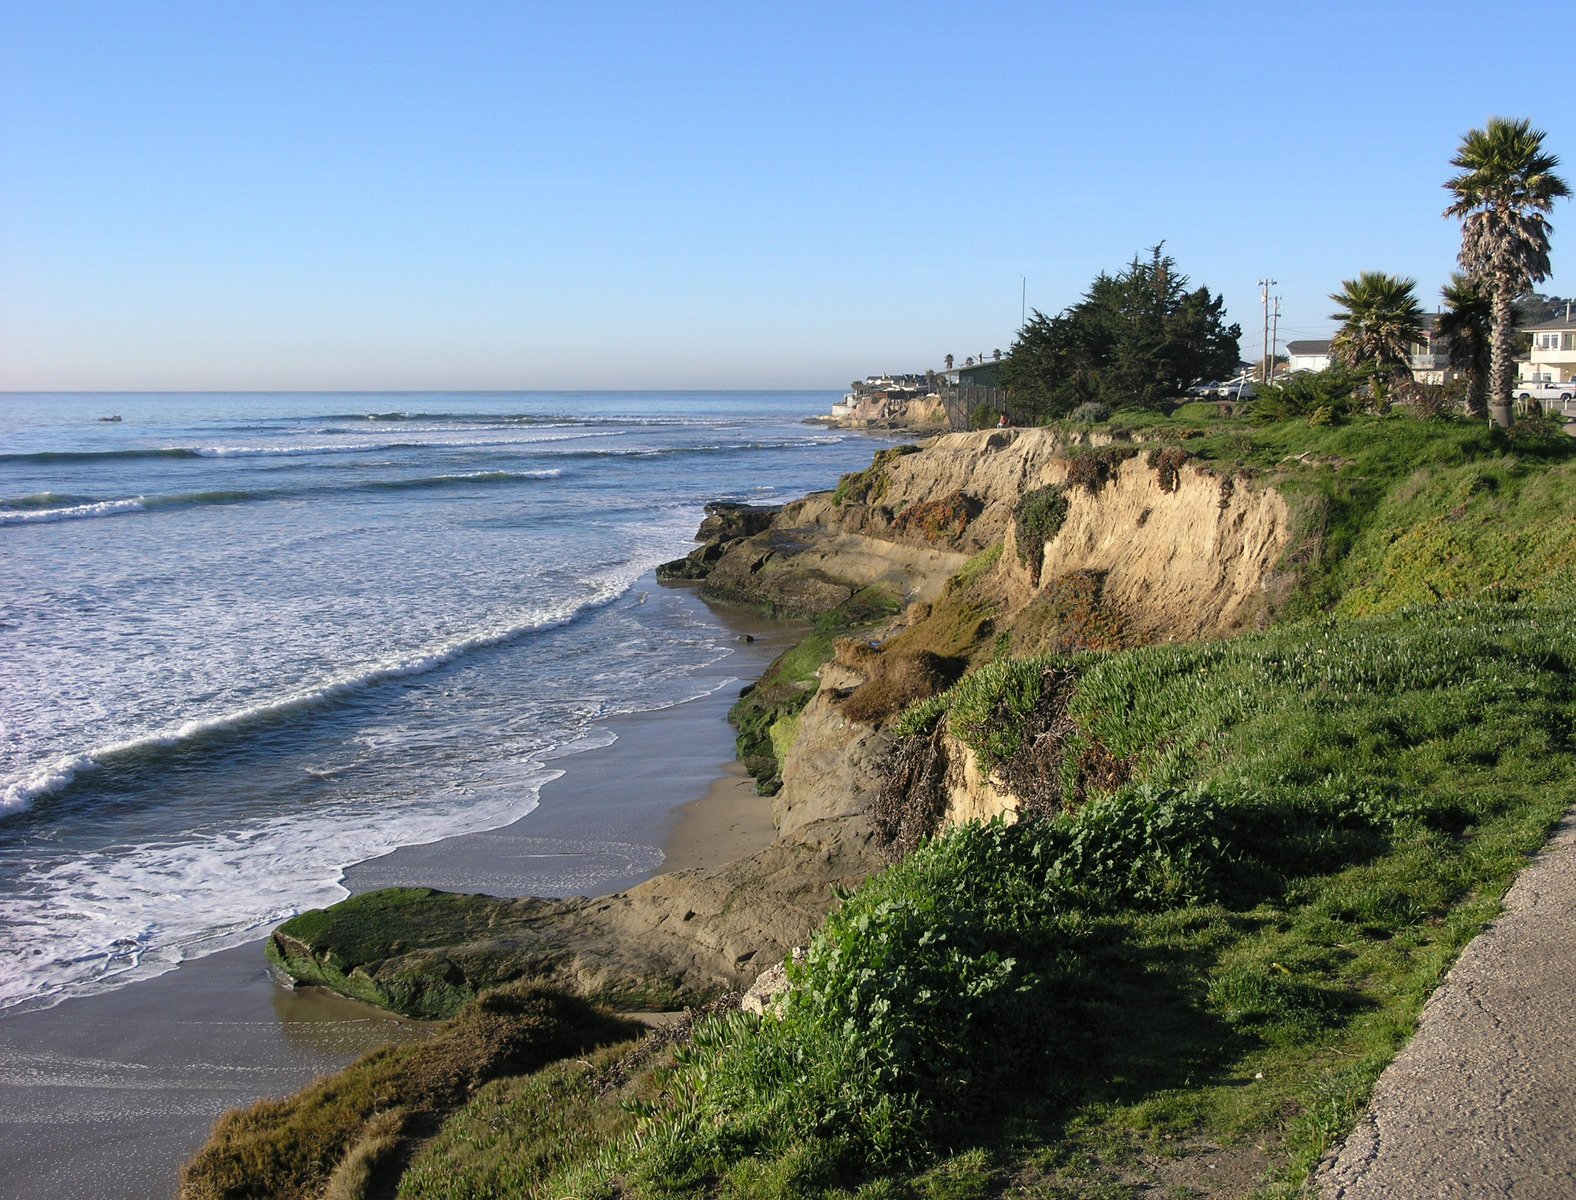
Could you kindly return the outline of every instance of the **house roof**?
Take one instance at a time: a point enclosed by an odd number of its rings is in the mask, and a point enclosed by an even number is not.
[[[1329,355],[1332,343],[1329,339],[1319,340],[1300,340],[1290,341],[1285,344],[1285,350],[1288,355],[1307,356]]]
[[[1576,317],[1561,318],[1522,327],[1523,331],[1550,331],[1576,329]]]

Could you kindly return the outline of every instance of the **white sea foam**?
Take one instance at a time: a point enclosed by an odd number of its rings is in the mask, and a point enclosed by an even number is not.
[[[475,650],[509,641],[526,633],[563,625],[589,610],[607,604],[629,589],[640,570],[603,579],[587,596],[537,608],[408,655],[367,664],[281,695],[230,712],[193,719],[160,731],[101,746],[40,765],[0,789],[0,814],[23,810],[41,798],[62,791],[83,774],[115,759],[175,747],[230,729],[252,725],[336,699],[383,682],[429,672]]]
[[[146,511],[145,497],[135,497],[50,509],[39,509],[16,511],[0,511],[0,526],[50,522],[121,515],[125,513]]]
[[[560,478],[563,471],[557,467],[523,471],[478,471],[408,478],[382,479],[371,482],[318,488],[217,491],[129,497],[60,507],[0,510],[0,527],[139,514],[169,508],[233,503],[372,490],[394,490],[480,483],[506,483]]]
[[[480,787],[454,787],[419,802],[380,808],[377,820],[368,820],[364,807],[347,804],[298,816],[283,816],[243,830],[219,830],[119,847],[42,869],[20,880],[22,890],[0,900],[0,919],[23,945],[48,946],[48,952],[0,957],[0,1007],[49,1005],[69,995],[89,994],[169,971],[183,961],[237,945],[306,908],[326,905],[349,894],[340,882],[344,867],[399,848],[506,825],[534,809],[541,786],[563,773],[528,761],[509,765],[507,782]]]

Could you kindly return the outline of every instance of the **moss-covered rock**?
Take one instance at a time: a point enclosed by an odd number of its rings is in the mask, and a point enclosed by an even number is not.
[[[379,1050],[284,1100],[265,1100],[221,1118],[207,1143],[182,1170],[180,1200],[297,1200],[329,1194],[346,1197],[388,1194],[414,1147],[437,1131],[445,1117],[488,1080],[532,1071],[564,1057],[637,1036],[642,1028],[575,998],[531,985],[498,990],[470,1003],[427,1042]]]

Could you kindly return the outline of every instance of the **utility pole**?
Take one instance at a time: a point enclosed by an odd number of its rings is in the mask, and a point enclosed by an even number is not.
[[[1021,283],[1020,318],[1020,331],[1026,322],[1026,276],[1020,275]]]
[[[1264,325],[1263,346],[1264,350],[1263,367],[1261,371],[1261,381],[1267,381],[1269,377],[1270,352],[1269,341],[1270,331],[1269,300],[1270,296],[1269,289],[1279,281],[1262,277],[1259,281],[1261,289],[1261,300],[1264,312]]]
[[[1275,295],[1274,300],[1272,327],[1270,338],[1269,370],[1266,382],[1273,385],[1276,359],[1275,351],[1278,344],[1278,320],[1280,313],[1280,295]]]

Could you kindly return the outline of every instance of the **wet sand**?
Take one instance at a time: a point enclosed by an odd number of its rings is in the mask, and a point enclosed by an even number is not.
[[[214,1120],[228,1108],[291,1092],[380,1044],[423,1037],[427,1027],[314,988],[289,989],[270,977],[259,940],[188,962],[166,975],[38,1011],[0,1013],[0,1193],[14,1200],[90,1195],[101,1200],[167,1200],[174,1192],[179,1164],[203,1142]],[[565,893],[563,882],[593,880],[597,894],[626,888],[662,870],[721,865],[765,845],[771,839],[770,800],[758,796],[734,758],[733,732],[724,719],[740,685],[734,682],[706,697],[662,711],[610,719],[606,727],[618,738],[611,745],[557,760],[565,775],[543,787],[538,808],[506,828],[398,850],[345,871],[345,886],[357,892],[397,883],[506,895]],[[712,682],[755,679],[773,657],[800,635],[797,629],[740,611],[717,611],[728,629],[758,638],[710,670]]]

